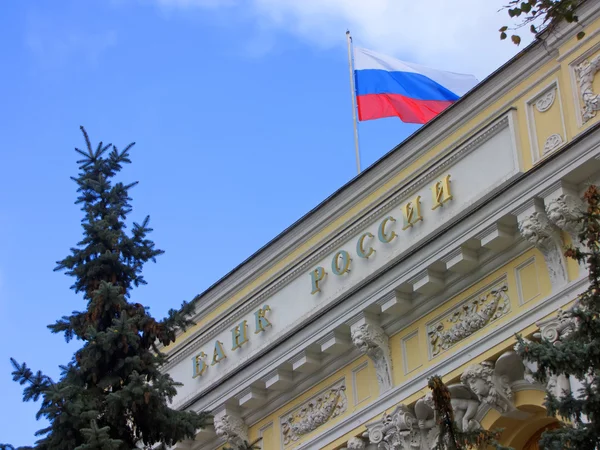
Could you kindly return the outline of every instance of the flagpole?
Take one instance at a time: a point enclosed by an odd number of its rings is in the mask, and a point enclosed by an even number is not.
[[[354,77],[353,59],[352,50],[352,39],[349,31],[346,31],[347,42],[348,50],[348,57],[349,69],[350,83],[352,103],[354,135],[355,147],[356,159],[357,171],[359,175],[361,171],[360,158],[359,146],[357,113],[356,96]]]

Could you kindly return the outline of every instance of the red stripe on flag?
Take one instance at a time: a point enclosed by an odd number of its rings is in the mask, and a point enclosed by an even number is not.
[[[369,94],[365,95],[357,96],[359,120],[363,121],[396,116],[406,123],[411,123],[424,124],[433,118],[453,103],[452,101],[418,100],[396,94]]]

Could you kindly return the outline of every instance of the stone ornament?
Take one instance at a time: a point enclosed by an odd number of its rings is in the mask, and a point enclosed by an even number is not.
[[[600,54],[590,61],[587,60],[576,66],[575,71],[579,85],[581,98],[583,105],[582,117],[583,123],[585,123],[596,116],[596,112],[600,109],[600,95],[593,92],[593,82],[596,74],[600,69]]]
[[[488,361],[473,365],[467,368],[460,378],[462,384],[470,389],[477,397],[480,402],[487,404],[501,413],[505,414],[516,411],[513,402],[513,393],[511,388],[511,384],[519,380],[523,380],[525,376],[525,367],[520,357],[515,352],[511,351],[503,354],[495,363]]]
[[[543,150],[543,155],[545,155],[551,152],[563,144],[563,140],[561,136],[558,134],[553,134],[547,138],[544,145]]]
[[[534,339],[540,340],[544,339],[552,343],[556,346],[560,346],[565,338],[575,331],[577,327],[577,320],[569,314],[569,311],[561,310],[558,311],[556,316],[536,323],[540,330],[533,335]],[[546,387],[548,391],[552,392],[555,396],[560,397],[567,393],[571,392],[571,383],[569,377],[563,374],[549,376]]]
[[[546,213],[550,221],[560,229],[565,231],[570,235],[573,245],[577,246],[581,246],[579,235],[583,230],[583,224],[578,219],[585,210],[585,207],[581,199],[574,195],[565,193],[550,201],[546,206]]]
[[[249,442],[248,432],[248,428],[244,421],[240,417],[230,414],[223,414],[221,415],[216,415],[214,419],[214,425],[216,434],[220,437],[225,438],[227,442],[235,448],[241,448],[245,442]]]
[[[495,362],[487,361],[470,366],[462,375],[459,383],[447,386],[451,396],[451,403],[454,413],[454,418],[459,429],[463,431],[474,431],[480,429],[481,425],[478,420],[491,408],[495,408],[503,415],[519,420],[525,420],[531,416],[527,413],[517,410],[512,401],[513,395],[512,386],[523,382],[525,374],[525,367],[520,357],[513,351],[508,351],[499,357]],[[436,448],[439,432],[437,418],[431,392],[411,406],[399,404],[391,413],[385,413],[381,419],[366,425],[367,431],[361,436],[349,440],[344,450],[356,449],[375,450],[432,450]]]
[[[556,94],[556,89],[554,88],[541,95],[541,96],[535,103],[536,109],[540,112],[544,112],[550,109],[554,102]]]
[[[344,380],[342,380],[320,394],[313,397],[290,413],[281,418],[281,425],[283,441],[284,445],[288,445],[299,440],[303,436],[313,431],[330,420],[344,413],[347,409],[347,397],[345,393],[345,385]]]
[[[380,326],[373,323],[364,323],[351,329],[351,336],[353,344],[362,352],[370,357],[375,367],[379,388],[379,392],[382,393],[392,388],[392,367],[388,336]]]
[[[567,276],[566,267],[563,255],[563,245],[559,230],[548,218],[545,213],[539,211],[535,211],[519,221],[518,226],[520,232],[522,236],[541,251],[547,265],[552,286],[557,287],[567,283]]]
[[[510,300],[507,294],[508,288],[505,281],[484,293],[468,300],[449,311],[445,317],[426,327],[428,332],[430,353],[434,357],[483,328],[490,323],[506,315],[510,310]]]

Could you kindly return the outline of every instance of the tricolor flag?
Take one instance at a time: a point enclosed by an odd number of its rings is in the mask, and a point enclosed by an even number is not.
[[[365,49],[354,47],[354,66],[355,90],[359,120],[363,121],[387,117],[398,116],[403,122],[423,124],[429,121],[458,99],[477,84],[478,80],[471,75],[446,72],[403,61]]]

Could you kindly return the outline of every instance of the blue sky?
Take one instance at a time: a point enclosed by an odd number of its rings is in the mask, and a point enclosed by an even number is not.
[[[85,125],[93,141],[103,140],[122,147],[134,140],[133,165],[124,170],[124,178],[141,182],[133,191],[135,221],[150,213],[155,243],[167,253],[145,271],[149,285],[138,290],[132,299],[151,307],[152,314],[162,317],[168,309],[198,294],[356,175],[345,41],[345,28],[351,28],[357,44],[435,68],[471,73],[482,79],[517,51],[509,42],[499,42],[497,30],[505,21],[505,13],[496,13],[501,1],[389,0],[145,0],[47,0],[31,1],[5,0],[0,7],[0,124],[2,172],[0,179],[0,313],[4,336],[0,351],[0,386],[4,406],[0,411],[0,441],[23,446],[34,443],[34,432],[45,425],[34,418],[39,405],[21,402],[21,387],[11,381],[9,356],[56,377],[59,364],[67,362],[75,348],[47,330],[46,325],[75,309],[83,308],[83,301],[69,290],[72,280],[51,270],[80,238],[80,213],[75,204],[75,184],[68,178],[76,173],[74,147],[83,145],[78,125]],[[367,167],[418,128],[392,118],[360,124],[362,164]]]

